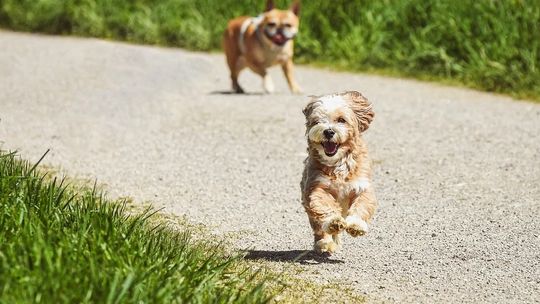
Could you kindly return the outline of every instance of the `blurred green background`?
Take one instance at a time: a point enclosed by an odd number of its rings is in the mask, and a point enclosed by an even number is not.
[[[540,0],[521,1],[517,0],[498,1],[492,0],[382,0],[378,1],[358,0],[304,0],[302,4],[300,33],[297,39],[295,60],[299,62],[357,71],[365,71],[442,81],[515,96],[540,100]],[[218,50],[221,46],[221,35],[229,18],[242,15],[257,15],[264,8],[264,0],[23,0],[0,0],[0,26],[12,30],[99,37],[140,43],[182,47],[197,50]],[[290,1],[275,2],[279,8],[289,7]]]

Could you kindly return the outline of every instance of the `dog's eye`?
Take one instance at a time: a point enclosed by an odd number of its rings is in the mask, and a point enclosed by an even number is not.
[[[346,121],[343,117],[339,117],[337,120],[338,123],[346,123]]]
[[[286,24],[285,22],[284,27],[289,28],[293,27],[292,26],[291,24],[287,23]]]
[[[274,27],[278,25],[274,22],[269,22],[267,25],[270,27]]]

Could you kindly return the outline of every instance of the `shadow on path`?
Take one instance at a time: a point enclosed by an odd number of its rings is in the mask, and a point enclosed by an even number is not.
[[[313,251],[309,250],[300,250],[278,251],[254,250],[248,250],[246,255],[244,258],[248,260],[264,260],[278,262],[294,262],[302,264],[319,264],[326,263],[333,264],[344,263],[344,261],[336,259],[332,259],[327,255],[318,254]]]
[[[231,90],[219,90],[215,91],[212,91],[208,94],[211,95],[233,95],[244,96],[248,95],[259,96],[265,95],[265,94],[257,92],[251,92],[237,93]]]

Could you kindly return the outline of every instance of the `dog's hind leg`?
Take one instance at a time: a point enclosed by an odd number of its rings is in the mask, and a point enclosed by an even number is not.
[[[314,249],[319,253],[326,253],[331,254],[339,250],[339,244],[336,240],[339,242],[339,238],[337,235],[346,228],[346,223],[341,214],[340,209],[332,195],[321,188],[315,188],[306,198],[304,205],[310,221],[310,224],[314,233]]]
[[[236,42],[235,42],[237,37],[232,31],[226,30],[224,33],[222,42],[225,53],[228,66],[230,70],[230,76],[232,84],[232,88],[235,93],[244,93],[244,91],[241,87],[238,82],[238,77],[241,71],[245,66],[245,60],[241,54],[238,46]]]
[[[309,220],[314,233],[314,251],[321,254],[331,254],[339,250],[340,246],[335,240],[334,236],[325,232],[322,227],[322,223],[313,218],[310,217]]]
[[[340,246],[333,240],[332,236],[328,234],[324,234],[319,238],[316,237],[314,246],[314,250],[318,253],[322,254],[326,254],[330,255],[336,252],[340,249]]]
[[[237,93],[244,93],[244,92],[243,88],[239,85],[238,78],[240,73],[245,67],[245,59],[242,57],[237,57],[235,61],[229,65],[234,67],[231,68],[231,76],[232,86],[233,90]]]

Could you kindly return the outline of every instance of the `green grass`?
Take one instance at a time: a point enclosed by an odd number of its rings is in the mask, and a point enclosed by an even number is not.
[[[189,230],[181,230],[149,220],[151,213],[147,211],[136,215],[128,215],[125,203],[106,201],[104,196],[91,189],[83,190],[67,186],[64,182],[37,171],[35,166],[21,160],[14,154],[0,151],[0,303],[220,303],[267,303],[275,291],[269,292],[265,286],[266,276],[250,269],[240,258],[226,255],[223,246],[191,239]]]
[[[403,76],[442,80],[446,82],[457,83],[480,89],[540,100],[540,0],[426,0],[380,0],[376,1],[324,0],[303,2],[300,34],[297,40],[296,57],[298,62],[322,65],[356,71],[376,71]],[[215,50],[220,48],[221,35],[228,19],[241,15],[256,15],[262,10],[264,0],[14,0],[0,0],[0,26],[14,30],[101,37],[132,42],[184,47],[199,50]],[[279,7],[286,7],[288,0],[278,0]]]

